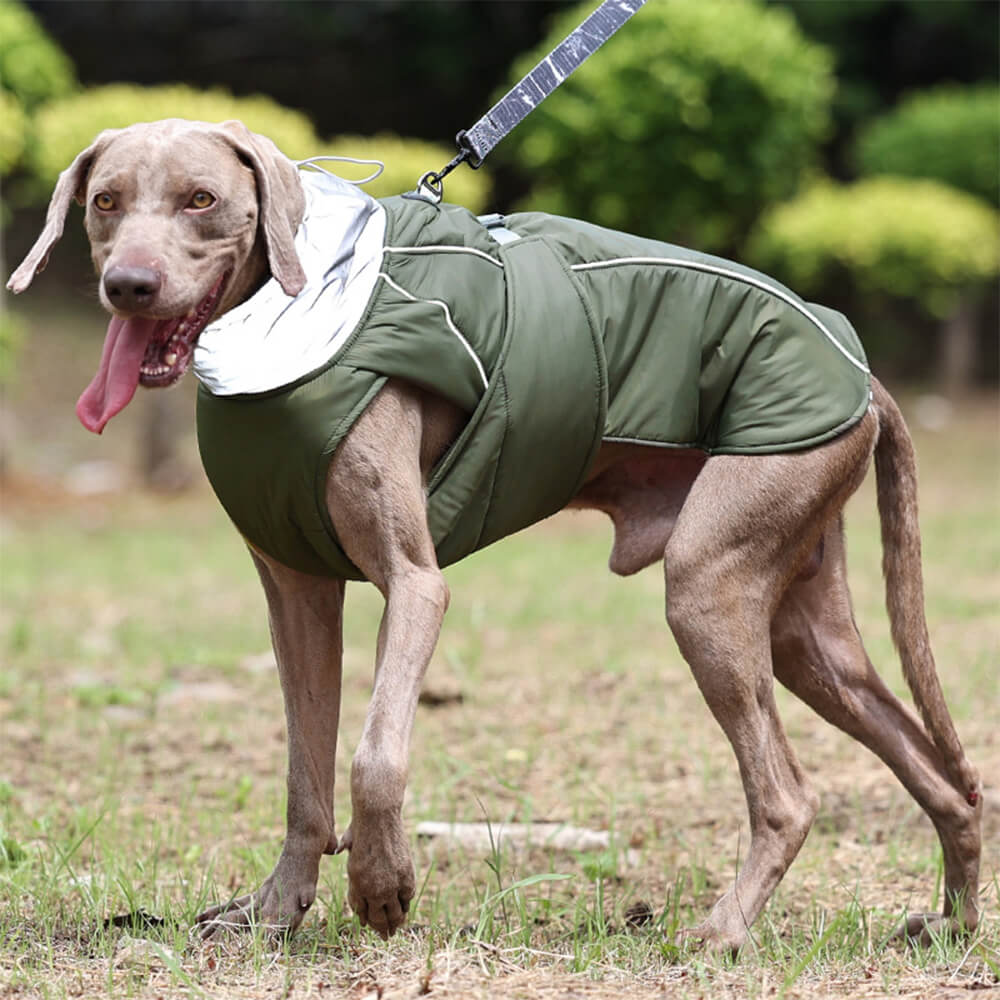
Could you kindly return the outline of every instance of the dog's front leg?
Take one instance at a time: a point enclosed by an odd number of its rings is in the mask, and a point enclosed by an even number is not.
[[[374,687],[362,734],[351,769],[352,821],[343,846],[349,848],[349,902],[361,920],[385,937],[402,926],[415,890],[415,876],[402,819],[402,808],[409,767],[409,746],[421,681],[435,644],[448,599],[447,588],[439,574],[416,569],[393,576],[387,581],[386,605],[380,629]]]
[[[332,462],[328,486],[329,509],[338,535],[352,560],[381,591],[386,603],[379,631],[373,691],[351,773],[352,820],[341,846],[349,849],[349,901],[362,922],[386,937],[402,925],[415,890],[415,876],[402,819],[402,807],[409,766],[409,747],[421,682],[435,646],[448,602],[448,589],[438,566],[426,519],[426,505],[420,459],[422,413],[419,398],[406,391],[382,393],[355,426]]]
[[[267,598],[270,624],[286,711],[288,747],[287,806],[287,831],[283,849],[273,872],[255,892],[207,910],[196,918],[205,939],[216,937],[223,929],[262,926],[281,934],[294,931],[315,899],[321,855],[337,849],[333,810],[334,770],[340,706],[344,581],[300,574],[251,551]]]

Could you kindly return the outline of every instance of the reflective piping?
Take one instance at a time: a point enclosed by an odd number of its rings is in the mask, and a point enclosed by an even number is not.
[[[666,442],[657,440],[616,436],[602,436],[602,442],[607,443],[633,444],[645,446],[669,449],[692,450],[706,451],[705,447],[697,442],[686,443],[682,442]]]
[[[464,253],[476,255],[503,270],[504,264],[484,252],[474,248],[450,245],[428,245],[424,246],[398,247],[388,246],[383,247],[385,252],[396,253],[436,253],[440,252],[447,253]]]
[[[849,362],[865,374],[870,374],[870,370],[855,358],[844,348],[823,323],[800,302],[780,289],[745,274],[701,262],[670,258],[638,257],[629,257],[570,265],[573,271],[581,271],[594,270],[629,264],[636,265],[661,265],[689,269],[718,275],[750,285],[775,296],[798,311],[814,324]]]
[[[475,352],[467,340],[454,323],[449,309],[446,303],[436,299],[420,299],[402,287],[384,272],[379,272],[378,277],[382,279],[396,291],[412,302],[421,302],[438,306],[443,310],[447,324],[450,330],[460,342],[475,364],[483,383],[484,389],[489,387],[489,381],[484,368]]]

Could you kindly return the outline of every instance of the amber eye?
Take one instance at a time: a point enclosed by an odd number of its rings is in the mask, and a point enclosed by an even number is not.
[[[111,211],[115,209],[115,200],[111,195],[105,192],[101,192],[96,195],[93,202],[96,208],[102,211]]]
[[[207,191],[199,190],[192,197],[189,204],[191,208],[200,209],[204,209],[209,207],[217,201],[214,196]]]

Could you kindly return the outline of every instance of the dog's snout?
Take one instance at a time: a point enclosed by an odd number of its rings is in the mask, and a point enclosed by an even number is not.
[[[104,291],[111,305],[116,309],[132,311],[150,306],[154,301],[161,288],[161,277],[160,272],[144,267],[113,266],[106,271],[103,280]]]

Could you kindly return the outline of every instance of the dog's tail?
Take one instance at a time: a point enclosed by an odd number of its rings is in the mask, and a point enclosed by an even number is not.
[[[917,514],[916,460],[912,442],[896,403],[884,388],[873,378],[873,397],[879,420],[879,434],[875,455],[878,511],[880,515],[887,608],[893,640],[901,658],[903,673],[925,726],[940,753],[951,780],[974,807],[981,791],[978,774],[966,758],[944,698],[930,645],[925,614],[920,537]]]

